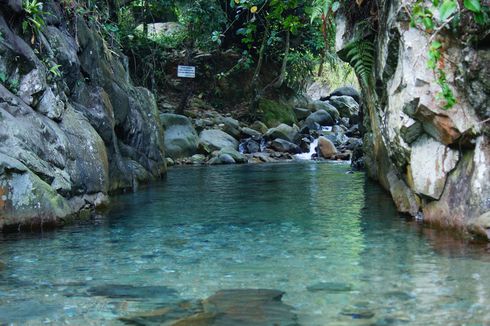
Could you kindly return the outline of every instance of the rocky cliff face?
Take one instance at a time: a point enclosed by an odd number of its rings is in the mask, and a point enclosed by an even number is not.
[[[60,221],[103,204],[107,201],[107,194],[121,189],[132,188],[141,183],[160,177],[166,170],[161,127],[155,101],[149,90],[132,86],[126,67],[126,58],[115,50],[108,47],[98,32],[80,17],[72,17],[69,21],[64,18],[64,12],[57,2],[47,2],[44,10],[52,14],[45,17],[47,25],[34,37],[22,32],[21,24],[26,18],[20,11],[20,1],[10,0],[8,4],[0,5],[0,227],[29,225]]]
[[[430,223],[469,230],[490,238],[490,153],[489,138],[490,96],[490,48],[483,41],[478,44],[466,45],[453,36],[439,34],[449,56],[445,68],[449,83],[454,90],[458,103],[449,110],[442,109],[437,95],[440,90],[433,73],[427,67],[429,35],[409,26],[409,18],[403,6],[410,5],[410,1],[379,1],[379,26],[376,35],[368,35],[374,42],[376,62],[373,71],[371,86],[363,85],[366,164],[370,175],[378,180],[391,194],[399,210],[421,218]],[[337,50],[341,51],[352,39],[357,26],[348,23],[344,16],[338,19]]]

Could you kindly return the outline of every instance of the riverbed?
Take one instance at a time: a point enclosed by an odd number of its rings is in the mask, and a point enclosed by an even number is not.
[[[96,219],[75,224],[52,232],[4,235],[0,241],[0,260],[5,264],[0,271],[0,322],[27,325],[50,324],[92,325],[123,324],[122,318],[139,314],[182,302],[197,302],[225,289],[275,289],[285,292],[281,302],[291,307],[300,325],[430,325],[490,324],[490,261],[488,249],[424,227],[399,215],[386,192],[360,172],[348,173],[349,165],[329,162],[299,162],[254,165],[172,168],[164,180],[133,193],[113,197],[110,210],[98,215]]]

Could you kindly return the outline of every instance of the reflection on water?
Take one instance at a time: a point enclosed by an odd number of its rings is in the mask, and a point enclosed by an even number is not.
[[[222,289],[243,288],[271,288],[285,291],[284,302],[294,307],[302,325],[343,324],[347,325],[440,324],[450,325],[490,323],[490,282],[490,260],[483,249],[457,244],[426,229],[418,228],[398,216],[388,196],[361,173],[348,174],[346,165],[308,163],[172,169],[166,181],[136,193],[115,197],[112,211],[101,220],[44,234],[4,236],[0,246],[0,260],[7,264],[0,274],[0,321],[22,324],[58,324],[64,322],[79,325],[107,323],[117,325],[119,317],[172,304],[180,300],[205,298]]]

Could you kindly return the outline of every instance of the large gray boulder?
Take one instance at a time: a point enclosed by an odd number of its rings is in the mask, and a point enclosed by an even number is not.
[[[305,121],[305,125],[309,127],[311,129],[315,129],[315,123],[316,123],[321,126],[332,126],[335,124],[335,120],[329,113],[324,110],[319,110],[309,115]]]
[[[235,138],[228,134],[220,130],[214,129],[216,130],[205,130],[200,133],[199,137],[201,145],[211,151],[220,150],[224,148],[228,148],[237,149],[239,143]]]
[[[189,157],[197,153],[199,142],[199,137],[192,124],[191,120],[186,116],[168,113],[160,114],[160,119],[164,132],[164,146],[166,155],[174,159]]]
[[[276,139],[272,141],[271,146],[275,151],[293,154],[297,154],[301,153],[301,149],[295,144],[283,139]]]
[[[223,131],[224,131],[230,135],[235,138],[239,138],[241,133],[239,121],[230,117],[226,117],[222,119],[222,123],[224,124]]]
[[[314,112],[314,111],[323,110],[327,112],[336,120],[340,118],[340,116],[339,112],[333,105],[326,101],[322,101],[316,100],[309,103],[308,106],[309,109]]]
[[[281,124],[276,127],[270,129],[265,133],[264,137],[268,139],[277,139],[277,138],[289,141],[290,142],[295,142],[300,139],[299,129],[296,125],[292,126],[290,126],[285,124]]]
[[[336,89],[332,92],[326,97],[321,98],[320,100],[325,101],[329,99],[334,96],[349,96],[353,98],[359,105],[360,103],[360,94],[354,87],[348,86],[344,86]]]
[[[335,107],[338,111],[340,113],[340,117],[342,118],[347,117],[345,118],[350,118],[356,115],[358,115],[359,111],[359,105],[352,97],[348,96],[332,96],[328,101],[328,103]]]

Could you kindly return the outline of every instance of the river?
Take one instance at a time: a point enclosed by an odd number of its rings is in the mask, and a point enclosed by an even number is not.
[[[58,324],[84,325],[121,324],[120,318],[163,307],[171,301],[203,299],[222,289],[268,288],[284,291],[283,303],[292,306],[300,325],[392,325],[403,324],[426,325],[490,324],[490,255],[483,245],[468,244],[450,235],[421,226],[400,216],[386,193],[362,173],[348,173],[348,164],[301,162],[300,163],[174,168],[169,171],[166,179],[133,193],[112,197],[111,209],[91,221],[86,221],[51,232],[4,235],[0,240],[0,260],[4,265],[0,273],[0,322],[23,325]]]

